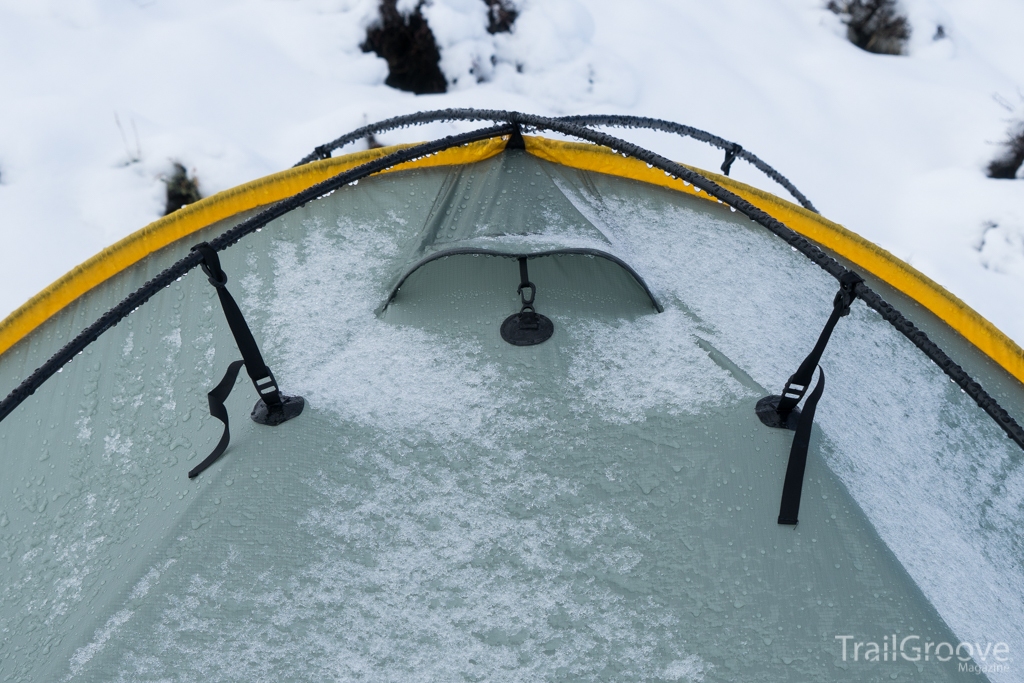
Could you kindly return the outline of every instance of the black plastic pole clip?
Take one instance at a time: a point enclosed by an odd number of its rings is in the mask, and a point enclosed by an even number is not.
[[[228,417],[224,404],[233,386],[240,368],[243,364],[260,398],[251,412],[251,418],[258,423],[271,426],[276,426],[299,415],[305,406],[303,397],[282,395],[271,371],[264,361],[257,344],[236,302],[226,288],[227,276],[221,267],[216,250],[205,242],[192,247],[203,257],[200,264],[210,283],[215,287],[230,329],[243,359],[231,363],[225,376],[215,389],[208,394],[211,415],[224,423],[224,433],[217,446],[209,456],[189,472],[189,478],[194,478],[220,457],[226,449],[230,439]]]
[[[738,143],[732,143],[727,147],[725,149],[725,157],[720,169],[727,177],[730,173],[731,167],[737,156],[744,149]]]
[[[532,307],[536,296],[536,288],[535,284],[525,279],[519,286],[516,293],[521,296],[523,307]],[[530,295],[528,299],[523,293],[524,289],[530,289]]]
[[[519,263],[521,282],[517,290],[522,302],[522,307],[519,313],[510,316],[501,324],[500,333],[505,342],[518,346],[526,346],[539,344],[550,338],[553,333],[553,324],[551,320],[536,312],[534,304],[537,290],[535,284],[529,280],[526,257],[519,257]],[[529,289],[529,298],[523,291]]]
[[[314,153],[318,160],[328,159],[332,157],[332,148],[328,145],[324,144],[314,148]]]
[[[840,318],[849,314],[851,305],[856,296],[856,286],[864,281],[858,274],[848,270],[840,279],[840,288],[834,299],[832,312],[811,352],[803,361],[796,372],[788,379],[781,395],[766,396],[757,402],[755,410],[761,421],[769,427],[791,429],[796,431],[790,454],[778,524],[796,524],[804,470],[815,408],[824,390],[824,373],[819,363],[833,331]],[[811,385],[815,369],[819,369],[819,379],[814,391],[808,396],[802,413],[797,407]]]

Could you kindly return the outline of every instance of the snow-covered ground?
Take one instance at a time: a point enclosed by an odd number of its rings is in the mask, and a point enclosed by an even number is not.
[[[880,56],[861,51],[845,40],[843,27],[821,0],[740,1],[518,0],[522,11],[512,34],[489,35],[481,0],[433,0],[424,11],[437,37],[451,92],[419,97],[385,87],[386,63],[358,48],[376,14],[376,0],[180,0],[174,3],[158,0],[1,0],[0,5],[0,268],[0,316],[5,315],[79,262],[159,216],[172,158],[195,170],[206,195],[287,167],[321,143],[368,121],[424,109],[464,106],[516,109],[540,114],[629,113],[677,120],[740,142],[786,174],[828,216],[894,252],[957,294],[1019,342],[1024,338],[1024,181],[989,180],[983,173],[1014,114],[1024,117],[1024,5],[1014,0],[904,0],[913,30],[908,57]],[[720,153],[652,132],[632,137],[684,161],[716,169]],[[742,161],[733,168],[736,178],[782,192]],[[414,132],[416,136],[450,131],[448,126]],[[409,132],[384,137],[384,143],[408,139]],[[934,39],[939,24],[946,37]]]

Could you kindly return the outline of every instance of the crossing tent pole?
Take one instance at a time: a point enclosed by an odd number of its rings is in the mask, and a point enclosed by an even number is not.
[[[653,129],[691,138],[719,148],[725,151],[726,159],[722,166],[723,173],[727,175],[734,159],[741,158],[750,163],[784,188],[805,208],[816,213],[816,208],[788,179],[761,159],[738,144],[699,129],[670,121],[652,118],[622,115],[581,115],[562,117],[553,120],[585,126],[600,126]],[[299,161],[295,167],[321,159],[330,158],[333,151],[370,135],[375,135],[401,128],[439,121],[506,121],[519,113],[496,110],[462,108],[430,111],[390,118],[358,128],[334,140],[316,147],[313,152]]]
[[[362,128],[319,148],[319,152],[299,163],[331,154],[331,149],[376,130],[434,120],[487,120],[503,122],[495,126],[403,149],[336,176],[280,202],[223,234],[210,244],[220,251],[274,219],[345,184],[420,156],[468,142],[514,133],[523,126],[554,131],[612,149],[645,162],[675,178],[683,179],[745,215],[775,234],[838,280],[848,271],[818,246],[746,200],[696,172],[634,144],[568,121],[513,112],[478,110],[445,110],[400,117]],[[0,421],[61,367],[105,331],[174,280],[198,265],[198,257],[190,255],[159,275],[108,312],[63,348],[0,402]],[[1014,442],[1024,449],[1024,429],[975,381],[918,328],[861,281],[854,289],[856,295],[926,354],[992,418]],[[748,159],[744,149],[736,154]]]

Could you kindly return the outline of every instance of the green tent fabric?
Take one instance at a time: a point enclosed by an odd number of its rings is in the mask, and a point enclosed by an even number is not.
[[[213,289],[198,270],[171,285],[84,351],[0,424],[5,482],[0,501],[0,680],[145,681],[558,681],[936,681],[985,679],[949,661],[889,657],[894,643],[911,649],[969,638],[1020,643],[1021,546],[1008,530],[1019,529],[1023,491],[1020,449],[926,357],[860,301],[839,324],[823,359],[829,382],[811,441],[798,527],[775,523],[793,432],[766,428],[753,412],[757,399],[777,391],[812,345],[831,309],[836,282],[780,240],[730,208],[640,182],[569,168],[511,150],[478,163],[375,175],[299,208],[220,254],[231,288],[282,388],[307,400],[302,416],[272,429],[245,419],[257,395],[241,378],[228,402],[233,440],[225,455],[194,481],[184,476],[219,440],[222,426],[208,415],[205,395],[238,354]],[[238,222],[236,216],[157,252],[77,300],[0,357],[0,390],[11,389],[86,324],[188,251]],[[556,327],[551,340],[531,348],[508,345],[497,332],[503,319],[519,310],[519,256],[527,256],[538,308]],[[920,309],[917,319],[1020,417],[1024,402],[1019,384]],[[982,622],[1002,608],[1005,632],[980,633]],[[898,293],[871,282],[891,300],[913,309]]]

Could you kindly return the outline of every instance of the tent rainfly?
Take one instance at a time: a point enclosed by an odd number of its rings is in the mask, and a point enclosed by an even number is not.
[[[1011,668],[1024,643],[1024,550],[1019,538],[1024,500],[1024,352],[987,321],[912,267],[818,214],[793,185],[746,149],[706,133],[666,121],[616,116],[546,118],[511,112],[445,110],[382,121],[322,146],[294,168],[215,195],[164,217],[85,262],[0,323],[0,449],[5,474],[0,502],[0,681],[881,681],[1019,680]],[[645,127],[695,138],[724,150],[723,176],[679,164],[604,132],[609,127]],[[405,125],[482,120],[484,127],[438,140],[332,156],[343,145]],[[737,160],[759,167],[797,199],[792,203],[727,177]]]

